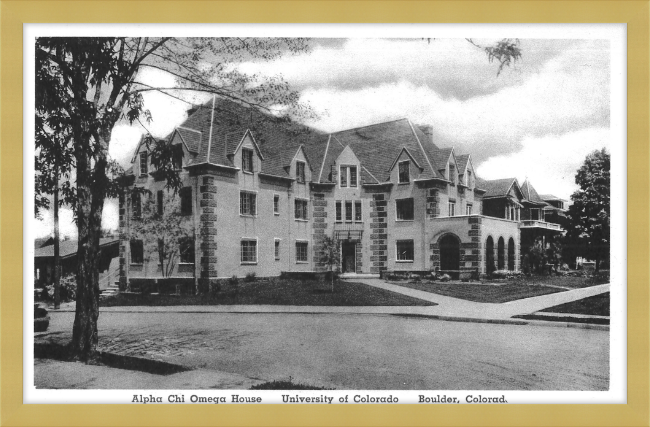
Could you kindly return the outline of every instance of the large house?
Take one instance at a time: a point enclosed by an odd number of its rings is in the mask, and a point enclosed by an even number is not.
[[[165,138],[178,148],[177,164],[184,187],[180,192],[181,210],[192,224],[194,237],[183,240],[180,261],[170,277],[192,279],[197,285],[236,275],[278,276],[281,272],[323,271],[322,243],[325,236],[331,236],[341,243],[341,272],[378,274],[384,271],[441,271],[462,279],[484,274],[496,268],[518,270],[520,261],[521,232],[528,220],[543,222],[543,216],[534,217],[531,212],[540,206],[515,180],[483,181],[476,177],[471,155],[458,153],[452,148],[440,148],[432,141],[432,129],[403,119],[331,133],[324,133],[303,125],[285,122],[234,102],[216,98],[189,111],[187,119]],[[130,227],[134,215],[139,216],[143,197],[134,187],[145,188],[156,198],[159,211],[165,210],[165,182],[154,171],[145,145],[141,143],[135,152],[127,177],[124,197],[120,197],[120,285],[125,290],[131,280],[162,277],[156,256],[148,257],[143,241],[133,239]]]

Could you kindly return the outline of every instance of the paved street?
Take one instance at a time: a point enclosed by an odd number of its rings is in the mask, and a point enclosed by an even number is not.
[[[102,311],[99,322],[100,347],[114,352],[154,358],[197,368],[222,371],[255,379],[288,379],[290,375],[295,381],[344,389],[459,389],[548,390],[604,390],[608,388],[609,354],[609,332],[599,330],[441,321],[423,318],[408,318],[385,315],[343,314],[189,313],[120,313]],[[36,338],[69,341],[74,312],[50,312],[52,319],[48,335]],[[36,378],[38,383],[39,370],[37,365]]]

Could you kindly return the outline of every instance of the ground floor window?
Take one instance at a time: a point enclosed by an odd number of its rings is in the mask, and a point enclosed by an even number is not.
[[[413,240],[398,240],[396,243],[397,261],[414,261],[414,245]]]
[[[187,237],[189,238],[183,238],[179,240],[179,244],[180,262],[185,263],[193,264],[195,261],[195,254],[194,239]]]
[[[296,262],[307,262],[308,260],[308,243],[306,242],[296,242]]]
[[[143,240],[130,240],[130,248],[131,264],[143,264],[144,255],[143,244]]]
[[[248,264],[253,263],[257,263],[257,240],[241,240],[241,263],[245,263]]]
[[[274,252],[275,256],[275,260],[280,260],[280,240],[276,239],[275,242],[275,247]]]

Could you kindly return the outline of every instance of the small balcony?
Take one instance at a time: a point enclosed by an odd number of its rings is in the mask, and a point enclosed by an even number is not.
[[[563,231],[560,225],[558,224],[537,220],[521,220],[521,228],[527,228],[525,229],[536,228],[540,228],[559,231]]]
[[[360,240],[363,233],[364,226],[363,222],[336,222],[334,225],[334,237],[340,240]]]

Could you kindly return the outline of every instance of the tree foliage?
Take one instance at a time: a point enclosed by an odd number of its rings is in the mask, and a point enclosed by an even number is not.
[[[566,245],[572,246],[573,251],[586,258],[595,260],[597,272],[599,270],[602,262],[609,262],[610,242],[610,155],[604,148],[589,154],[575,176],[575,181],[579,188],[571,197],[573,204],[569,207],[568,214]]]
[[[322,241],[321,245],[320,250],[322,254],[320,258],[321,263],[329,268],[331,279],[331,289],[333,293],[334,268],[338,269],[340,261],[340,242],[339,240],[329,236],[325,236]]]
[[[149,260],[152,254],[156,254],[158,263],[161,267],[162,277],[169,277],[178,263],[183,240],[188,239],[194,240],[191,216],[183,215],[180,208],[180,199],[175,192],[163,191],[163,213],[159,212],[156,198],[150,192],[138,194],[143,199],[140,218],[133,218],[130,227],[132,239],[143,240],[145,260]]]
[[[145,107],[143,93],[157,91],[179,99],[182,92],[207,93],[237,101],[283,117],[310,115],[311,109],[299,102],[299,94],[288,89],[288,84],[279,76],[246,75],[234,65],[245,60],[260,61],[271,60],[288,53],[305,52],[308,48],[304,39],[294,38],[253,39],[237,38],[107,37],[84,37],[66,38],[44,37],[36,40],[35,52],[36,92],[36,132],[37,156],[36,215],[48,205],[46,194],[50,185],[48,156],[59,155],[65,170],[69,172],[69,178],[62,188],[62,202],[70,205],[77,221],[78,237],[77,301],[71,348],[73,358],[87,360],[94,358],[97,344],[99,239],[101,232],[102,214],[105,198],[119,196],[121,167],[109,157],[109,147],[114,126],[120,122],[145,124],[153,117]],[[141,78],[145,69],[159,70],[175,77],[175,84],[167,87],[156,87]],[[178,186],[180,181],[171,176],[166,177],[171,187]],[[164,152],[158,158],[166,159]]]

